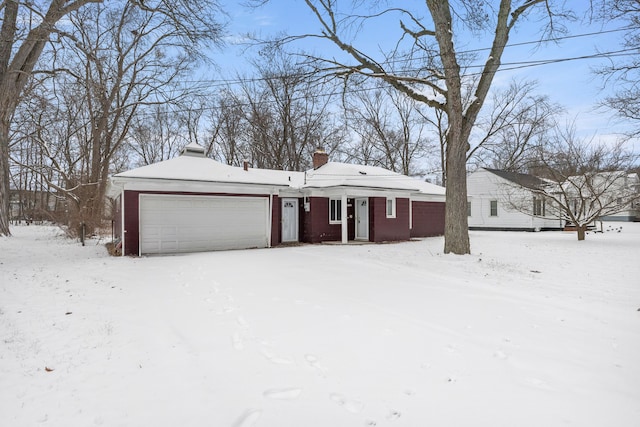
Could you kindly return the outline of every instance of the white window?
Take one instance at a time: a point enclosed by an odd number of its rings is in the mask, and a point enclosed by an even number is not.
[[[534,198],[533,203],[533,210],[534,216],[545,216],[546,212],[546,201],[543,199],[538,198]]]
[[[491,200],[490,203],[490,216],[498,216],[498,204],[497,200]]]
[[[332,224],[341,223],[342,201],[340,198],[332,198],[329,202],[329,223]]]
[[[396,216],[396,199],[394,198],[387,198],[386,201],[386,217],[389,218],[395,218]]]

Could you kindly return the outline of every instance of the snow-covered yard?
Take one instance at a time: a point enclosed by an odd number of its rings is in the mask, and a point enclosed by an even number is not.
[[[471,232],[473,256],[443,256],[441,237],[397,244],[367,245],[322,245],[142,258],[110,258],[102,245],[83,246],[62,237],[56,227],[13,227],[14,238],[0,238],[0,424],[4,426],[212,426],[216,427],[359,426],[639,426],[640,414],[640,224],[610,224],[624,229],[590,236],[578,243],[574,234],[559,232],[529,233]]]

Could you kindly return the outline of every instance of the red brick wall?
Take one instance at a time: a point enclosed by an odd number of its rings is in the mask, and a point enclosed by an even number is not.
[[[413,227],[411,231],[411,237],[426,237],[444,235],[445,219],[445,202],[428,202],[412,201],[412,209]]]

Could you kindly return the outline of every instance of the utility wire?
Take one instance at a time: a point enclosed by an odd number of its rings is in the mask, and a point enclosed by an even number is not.
[[[638,55],[640,51],[636,48],[629,48],[620,50],[570,57],[552,58],[528,61],[508,62],[501,63],[497,73],[555,64],[573,61],[607,58],[615,58]],[[177,84],[206,84],[208,88],[224,88],[247,83],[257,83],[275,80],[284,77],[301,78],[310,77],[316,75],[317,71],[307,71],[272,77],[260,77],[229,79],[222,79],[178,80]],[[614,29],[571,35],[549,39],[521,42],[508,44],[504,47],[514,47],[572,39],[596,36],[630,30],[631,26]],[[320,94],[307,94],[292,98],[292,101],[306,100],[310,97],[317,98],[324,98],[356,93],[360,93],[378,89],[377,87],[365,87],[361,88],[352,88]],[[411,73],[420,73],[424,69],[418,68],[404,69],[399,76],[414,77]],[[490,47],[484,47],[458,52],[459,55],[485,51],[490,51]],[[210,105],[198,107],[202,111],[213,111],[224,108],[224,106]],[[465,73],[460,77],[465,78],[483,75],[482,71],[478,72]],[[409,59],[397,59],[381,63],[383,65],[401,62],[409,62]],[[187,108],[171,109],[171,114],[193,111]],[[464,67],[469,70],[483,68],[485,64],[474,64]],[[239,107],[246,107],[252,105],[246,101],[232,104]],[[141,111],[137,114],[144,116],[152,116],[157,113]],[[425,57],[411,59],[411,61],[426,59]],[[271,105],[277,101],[267,101]]]

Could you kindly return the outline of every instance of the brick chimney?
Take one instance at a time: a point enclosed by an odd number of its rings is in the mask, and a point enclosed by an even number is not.
[[[327,163],[328,163],[328,155],[325,150],[320,147],[319,146],[313,154],[313,169],[317,169]]]

